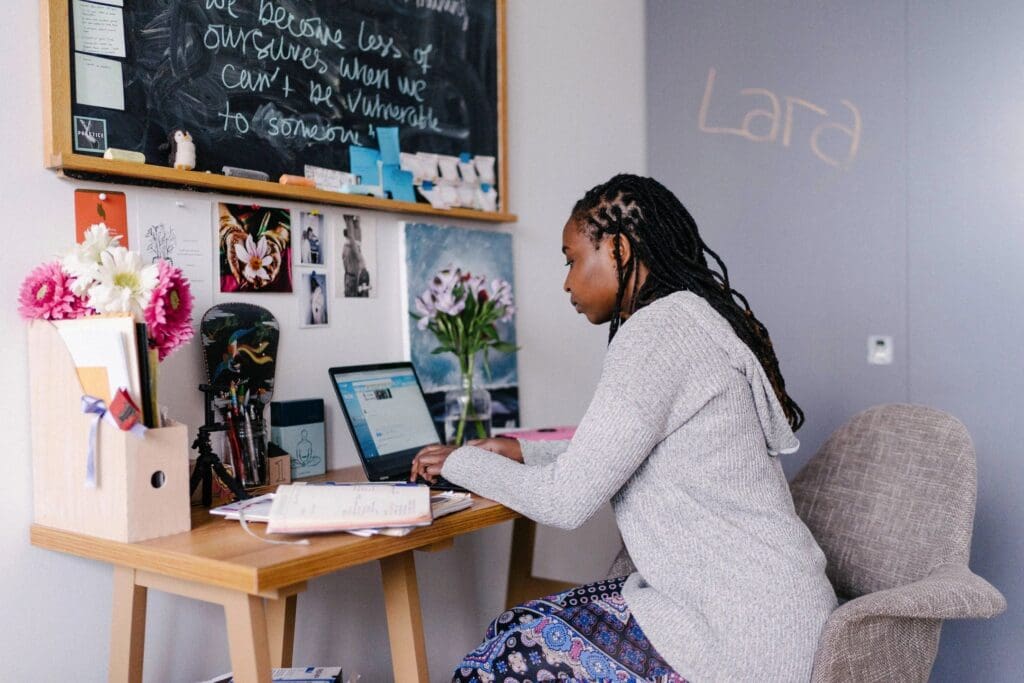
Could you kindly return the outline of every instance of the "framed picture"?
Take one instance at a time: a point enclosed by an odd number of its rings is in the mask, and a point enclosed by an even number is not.
[[[296,233],[298,244],[298,266],[323,266],[325,262],[326,248],[326,234],[324,226],[324,214],[317,210],[300,210]]]
[[[327,274],[321,271],[312,270],[307,273],[303,272],[300,276],[302,297],[300,298],[301,326],[306,327],[326,327],[329,323],[327,279]]]

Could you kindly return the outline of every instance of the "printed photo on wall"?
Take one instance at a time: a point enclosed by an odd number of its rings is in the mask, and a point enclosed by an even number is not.
[[[334,242],[340,245],[336,261],[336,297],[357,298],[376,297],[376,237],[374,220],[358,214],[345,214],[340,229],[340,238]]]
[[[302,327],[321,327],[329,325],[328,310],[327,281],[326,273],[314,271],[300,274],[302,296],[301,300],[302,308]]]
[[[299,238],[299,265],[306,266],[323,266],[326,252],[325,246],[324,215],[319,211],[300,211],[298,224],[299,228],[298,234]]]
[[[406,291],[403,295],[405,320],[408,328],[408,356],[415,366],[434,419],[439,425],[445,420],[445,392],[462,388],[459,361],[453,353],[434,353],[440,342],[429,329],[423,329],[408,314],[417,311],[416,299],[433,288],[444,288],[434,280],[442,270],[459,269],[469,285],[488,290],[484,298],[499,295],[494,285],[503,280],[514,289],[512,236],[508,233],[447,227],[418,223],[406,223],[404,227],[404,274]],[[488,353],[489,377],[484,368],[483,353],[478,353],[475,361],[474,386],[485,388],[490,394],[492,410],[491,428],[514,427],[519,425],[518,373],[516,352],[504,353],[491,349]],[[495,326],[499,339],[512,345],[516,343],[514,314],[506,320],[496,321]],[[443,303],[452,312],[459,308],[455,301]],[[437,309],[442,310],[442,301],[437,301]],[[444,299],[444,291],[437,294]]]
[[[262,206],[254,204],[237,204],[217,203],[216,214],[219,255],[220,292],[292,292],[290,231],[290,211],[283,208]]]
[[[139,246],[145,260],[150,263],[163,258],[180,268],[189,281],[192,293],[195,298],[194,309],[202,311],[212,305],[214,292],[213,255],[213,243],[210,237],[210,224],[211,202],[204,199],[171,199],[165,196],[143,195],[134,201],[138,209],[136,224],[130,228],[132,243]]]

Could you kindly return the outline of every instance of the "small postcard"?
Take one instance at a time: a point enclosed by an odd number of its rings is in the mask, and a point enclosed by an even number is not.
[[[300,277],[301,281],[301,289],[303,296],[301,300],[301,312],[302,318],[301,327],[326,327],[329,323],[328,312],[327,275],[322,272],[311,271],[307,274],[303,273]]]
[[[105,119],[92,117],[74,116],[74,147],[76,152],[88,152],[102,154],[108,148],[107,135],[107,124]]]
[[[316,210],[301,210],[299,214],[298,229],[300,246],[298,264],[302,266],[323,266],[326,252],[326,235],[324,227],[324,214]]]
[[[290,234],[291,230],[291,211],[284,208],[263,206],[256,204],[239,204],[217,203],[216,208],[216,230],[218,238],[220,293],[247,292],[293,292]]]
[[[375,224],[373,219],[357,214],[343,214],[344,224],[340,231],[340,239],[334,241],[341,246],[335,258],[336,288],[335,296],[341,298],[375,298],[377,285],[376,242]]]

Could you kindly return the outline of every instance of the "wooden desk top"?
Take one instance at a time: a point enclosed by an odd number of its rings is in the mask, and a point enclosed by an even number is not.
[[[429,545],[519,517],[518,513],[490,500],[474,496],[472,507],[443,517],[402,537],[379,536],[364,538],[344,533],[307,535],[311,545],[273,545],[262,542],[247,535],[238,522],[211,515],[204,508],[193,508],[192,531],[136,543],[123,543],[33,524],[30,533],[31,543],[36,546],[168,576],[255,594],[273,591],[342,569]],[[323,479],[339,481],[357,481],[363,478],[359,467],[329,472]],[[265,534],[265,524],[250,523],[250,529],[261,535]]]

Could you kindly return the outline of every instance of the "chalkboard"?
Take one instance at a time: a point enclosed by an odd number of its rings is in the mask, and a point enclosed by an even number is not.
[[[282,174],[302,175],[306,164],[348,172],[350,146],[379,148],[378,128],[397,127],[400,151],[496,157],[498,194],[504,196],[503,4],[501,0],[124,0],[123,8],[98,10],[123,13],[124,57],[106,56],[122,65],[123,109],[85,104],[77,88],[76,65],[83,53],[76,50],[74,6],[105,7],[81,0],[50,0],[50,10],[64,4],[67,33],[67,64],[52,66],[51,78],[66,71],[69,114],[65,131],[53,130],[59,151],[76,155],[102,154],[79,145],[71,121],[102,121],[105,146],[143,152],[149,165],[168,165],[168,133],[176,128],[188,129],[196,146],[196,171],[220,172],[224,165],[265,171],[274,181]],[[60,20],[50,16],[51,27]]]

